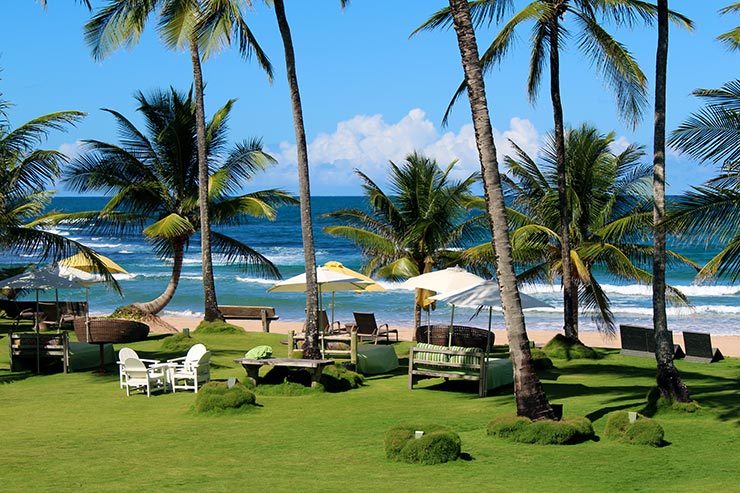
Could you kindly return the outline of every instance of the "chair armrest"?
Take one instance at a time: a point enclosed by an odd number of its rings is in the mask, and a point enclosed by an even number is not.
[[[186,357],[180,357],[178,358],[168,359],[167,362],[170,363],[184,361],[186,360]]]
[[[145,362],[151,363],[152,364],[156,364],[160,363],[160,360],[150,359],[148,359],[140,358],[140,361]]]
[[[388,328],[389,330],[389,325],[387,323],[383,323],[385,324],[382,324],[378,326],[378,330],[380,330],[380,328],[385,327],[387,332]]]

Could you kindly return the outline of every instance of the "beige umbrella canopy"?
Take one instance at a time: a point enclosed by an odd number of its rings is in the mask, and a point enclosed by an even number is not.
[[[369,277],[363,274],[348,268],[338,261],[330,261],[321,266],[325,269],[332,271],[365,281],[369,283],[359,291],[375,291],[380,292],[385,291],[385,288],[376,281]]]
[[[64,267],[94,274],[99,272],[100,274],[98,266],[94,265],[87,256],[81,253],[78,253],[58,262],[58,265]],[[122,274],[128,274],[128,272],[122,267],[111,259],[101,254],[93,254],[108,271],[111,274],[121,273]]]

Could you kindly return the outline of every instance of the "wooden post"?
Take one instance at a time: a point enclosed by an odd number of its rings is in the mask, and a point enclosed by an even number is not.
[[[263,332],[269,333],[269,323],[266,310],[262,309],[260,313],[262,322]]]
[[[351,331],[350,340],[350,360],[352,364],[356,366],[358,361],[357,352],[358,341],[357,332],[356,328]]]
[[[414,348],[411,348],[409,352],[409,373],[408,386],[409,390],[413,389],[414,380],[413,375],[413,364],[414,352]]]
[[[288,355],[289,358],[293,358],[293,353],[295,345],[295,341],[294,336],[295,336],[295,332],[294,330],[290,330],[289,332]]]
[[[481,363],[480,368],[481,368],[480,373],[479,397],[486,397],[487,393],[487,364],[484,354],[480,354],[480,359]]]
[[[69,372],[69,346],[68,335],[65,331],[62,334],[63,358],[63,368],[65,374]]]

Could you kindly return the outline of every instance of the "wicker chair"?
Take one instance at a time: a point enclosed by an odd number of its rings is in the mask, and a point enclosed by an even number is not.
[[[488,332],[487,330],[474,327],[453,325],[452,342],[452,346],[469,347],[474,347],[486,351],[486,344],[488,337]],[[428,342],[435,345],[443,346],[447,346],[449,341],[449,325],[438,324],[429,326],[425,325],[420,326],[416,332],[416,341],[421,342]],[[492,331],[490,337],[490,344],[488,351],[492,349],[494,343],[495,335]]]
[[[149,329],[148,325],[137,321],[121,319],[105,318],[95,318],[89,320],[89,339],[88,341],[86,323],[84,318],[76,318],[74,321],[74,328],[77,338],[80,342],[95,343],[113,343],[134,342],[146,339],[149,333]]]

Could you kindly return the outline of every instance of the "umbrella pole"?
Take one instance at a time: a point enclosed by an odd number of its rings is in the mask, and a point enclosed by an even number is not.
[[[335,293],[336,292],[332,291],[331,306],[331,322],[330,331],[332,327],[333,328],[335,313]]]
[[[431,314],[430,316],[431,309],[431,305],[426,306],[427,318],[427,343],[431,344],[431,318],[430,320]]]
[[[488,359],[490,346],[491,344],[491,337],[492,315],[492,307],[489,307],[488,331],[487,336],[486,349],[485,354],[486,360]]]
[[[40,346],[39,323],[39,291],[40,290],[36,289],[36,306],[34,316],[34,321],[36,333],[36,350],[37,374],[40,374]]]
[[[448,347],[453,345],[452,344],[452,340],[454,321],[454,314],[455,306],[453,303],[451,306],[451,317],[449,330],[448,335]]]
[[[57,318],[56,323],[57,321],[57,333],[60,333],[61,329],[61,322],[62,316],[60,310],[58,293],[58,289],[55,289],[55,301]]]
[[[85,318],[86,338],[86,342],[89,342],[90,338],[90,331],[89,308],[89,289],[87,286],[85,289],[85,296],[87,309],[85,311]]]

